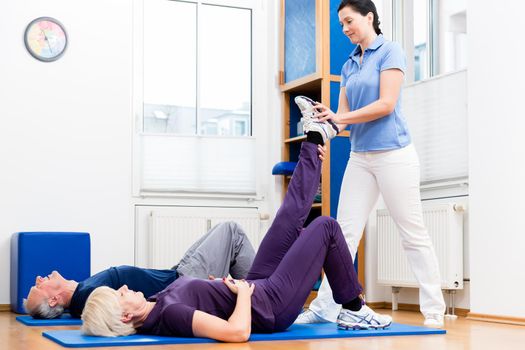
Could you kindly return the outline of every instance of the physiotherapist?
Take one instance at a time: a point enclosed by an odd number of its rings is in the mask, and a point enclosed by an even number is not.
[[[406,68],[406,56],[399,44],[385,39],[381,32],[376,8],[372,0],[343,0],[337,10],[343,33],[356,47],[342,69],[338,110],[335,114],[327,106],[316,104],[320,121],[332,119],[342,131],[350,124],[351,153],[342,182],[337,217],[354,260],[369,215],[381,194],[388,209],[399,230],[401,241],[409,263],[419,285],[419,295],[420,309],[425,318],[424,325],[431,327],[442,327],[445,305],[440,285],[440,274],[436,254],[423,220],[420,193],[420,165],[401,107],[401,89]],[[340,308],[334,302],[328,281],[324,278],[316,299],[310,304],[310,308],[298,317],[297,323],[335,322]]]

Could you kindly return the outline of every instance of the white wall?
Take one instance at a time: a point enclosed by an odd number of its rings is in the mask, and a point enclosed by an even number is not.
[[[0,62],[0,119],[2,134],[0,138],[0,182],[2,186],[0,205],[0,304],[9,304],[9,246],[11,233],[19,231],[44,230],[85,231],[92,235],[92,271],[97,271],[109,265],[133,263],[133,208],[130,202],[131,186],[131,36],[131,1],[121,0],[80,2],[63,0],[38,1],[30,0],[21,2],[0,2],[0,30],[3,40]],[[26,25],[33,19],[42,16],[55,17],[63,23],[69,35],[69,47],[61,59],[52,63],[39,62],[29,55],[24,46],[23,35]]]
[[[525,2],[505,0],[496,3],[488,0],[469,1],[467,18],[469,70],[468,85],[470,169],[471,312],[485,314],[525,317],[525,305],[523,293],[525,289],[524,248],[525,244],[524,204],[525,192],[525,129],[523,85],[525,74],[523,67],[524,47],[520,42],[523,31],[523,14],[525,10]]]

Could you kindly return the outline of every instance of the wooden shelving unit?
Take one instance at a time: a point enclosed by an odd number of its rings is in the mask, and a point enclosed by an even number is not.
[[[280,57],[280,88],[283,108],[282,112],[283,142],[282,161],[297,161],[301,142],[307,138],[303,135],[298,135],[297,124],[300,118],[300,113],[292,99],[298,95],[305,95],[326,105],[336,110],[336,106],[339,89],[340,79],[339,75],[342,64],[331,59],[330,55],[332,51],[346,60],[349,53],[341,53],[340,46],[344,46],[349,50],[353,49],[347,41],[342,45],[337,41],[341,35],[339,28],[330,25],[330,16],[336,14],[336,8],[331,10],[330,6],[338,6],[339,2],[327,0],[281,0]],[[322,197],[321,202],[313,204],[309,219],[322,215],[335,217],[337,212],[337,202],[344,170],[349,153],[349,131],[343,131],[340,135],[327,144],[327,154],[323,163],[321,178],[321,189]],[[362,241],[358,252],[360,281],[364,286],[364,242]],[[285,175],[283,183],[283,193],[285,193],[291,177]],[[291,37],[289,33],[297,33],[298,38]],[[332,37],[335,41],[331,46]],[[336,17],[332,20],[338,21]]]

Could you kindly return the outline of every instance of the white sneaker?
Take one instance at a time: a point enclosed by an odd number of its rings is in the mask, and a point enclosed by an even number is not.
[[[429,314],[425,316],[424,326],[426,327],[435,328],[443,328],[444,326],[444,316],[439,314]]]
[[[392,317],[388,315],[384,315],[376,313],[372,309],[365,305],[358,311],[353,311],[343,308],[340,313],[337,319],[338,329],[352,329],[356,330],[361,329],[383,329],[391,325],[392,321]]]
[[[304,123],[303,128],[305,134],[311,131],[317,132],[321,134],[324,143],[333,138],[339,133],[331,127],[328,123],[322,122],[313,121],[308,123]]]
[[[320,323],[324,323],[328,322],[321,317],[319,316],[309,309],[307,309],[298,316],[294,323],[297,324],[307,324]]]
[[[333,121],[329,120],[326,122],[319,122],[315,116],[317,112],[314,107],[315,102],[309,98],[304,96],[297,96],[294,100],[298,106],[301,112],[302,116],[301,120],[303,123],[303,131],[306,133],[310,131],[314,131],[319,132],[322,136],[324,142],[335,137],[339,132],[337,125]]]
[[[316,102],[305,96],[297,96],[294,100],[295,102],[298,106],[300,110],[303,117],[302,119],[304,123],[305,122],[316,120],[315,116],[316,112],[314,108],[315,103]]]

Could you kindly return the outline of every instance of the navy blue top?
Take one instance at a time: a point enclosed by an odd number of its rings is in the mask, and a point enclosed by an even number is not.
[[[69,311],[73,318],[80,318],[87,299],[94,289],[101,286],[106,286],[117,289],[125,285],[130,289],[134,291],[141,291],[144,295],[147,298],[157,293],[165,288],[178,278],[178,273],[174,270],[163,270],[147,269],[130,266],[121,266],[117,267],[112,267],[98,273],[79,283],[72,296],[69,307]]]
[[[192,324],[194,312],[199,310],[228,321],[235,308],[237,297],[228,288],[222,280],[205,280],[182,276],[164,290],[148,300],[157,302],[141,327],[136,330],[140,333],[155,335],[172,336],[193,337]],[[256,284],[251,300],[252,332],[273,332],[275,320],[271,305],[265,292],[263,280],[250,281]]]

